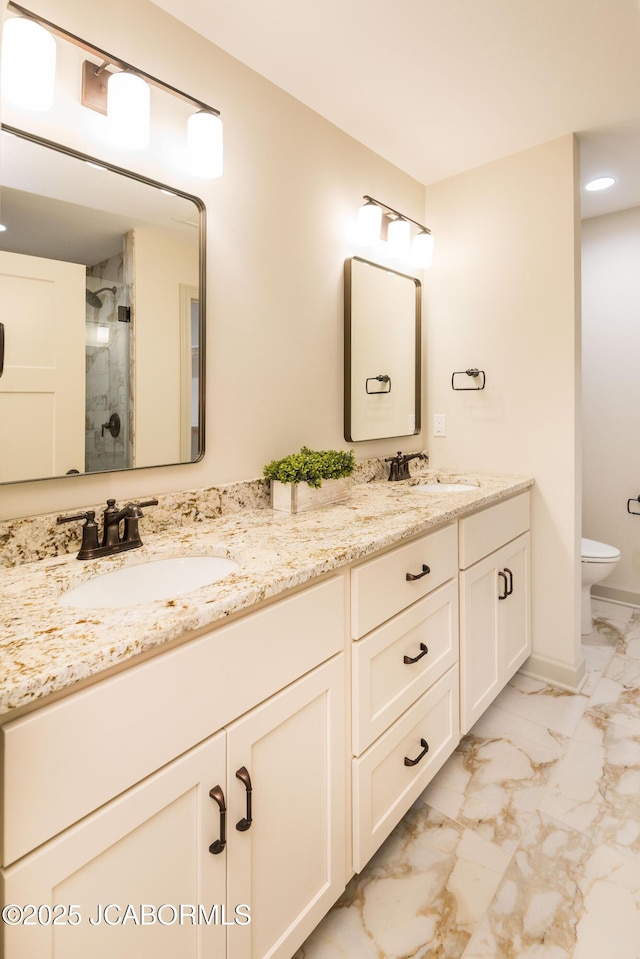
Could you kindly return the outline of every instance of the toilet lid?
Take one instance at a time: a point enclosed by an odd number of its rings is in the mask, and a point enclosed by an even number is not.
[[[620,551],[613,546],[589,539],[582,538],[582,559],[586,561],[597,561],[616,560],[620,558]]]

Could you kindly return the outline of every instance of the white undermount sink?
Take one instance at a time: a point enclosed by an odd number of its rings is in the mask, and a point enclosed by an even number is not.
[[[58,599],[59,604],[79,608],[109,608],[116,609],[164,599],[172,599],[201,587],[212,584],[238,569],[240,565],[237,561],[226,557],[212,556],[189,556],[152,560],[99,574],[63,593]]]
[[[478,491],[479,487],[476,485],[464,483],[446,482],[436,482],[418,483],[410,487],[412,490],[422,492],[438,492],[442,493],[449,492],[460,492],[474,490]]]

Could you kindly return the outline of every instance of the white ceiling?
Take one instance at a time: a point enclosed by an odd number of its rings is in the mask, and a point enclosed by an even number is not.
[[[640,204],[640,174],[630,177],[640,159],[640,0],[153,0],[156,4],[426,185],[575,130],[583,142],[583,181],[591,171],[620,168],[621,183],[582,206],[584,216]]]

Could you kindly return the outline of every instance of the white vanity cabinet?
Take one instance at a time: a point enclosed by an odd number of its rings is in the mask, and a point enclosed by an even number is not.
[[[459,742],[458,648],[457,526],[453,523],[356,567],[352,572],[352,721],[353,867],[359,872],[445,761]]]
[[[289,959],[343,890],[345,874],[345,810],[344,579],[337,576],[3,727],[6,792],[4,836],[3,902],[36,907],[32,925],[4,925],[4,959],[114,959],[214,957],[220,959]],[[117,740],[108,753],[112,768],[100,774],[100,749],[110,736]],[[135,784],[113,797],[123,775],[118,769],[118,755],[129,779],[138,770]],[[53,752],[60,757],[59,775],[52,779],[55,761],[44,769],[34,764]],[[34,832],[33,818],[44,814],[49,836]],[[92,811],[79,818],[77,810],[92,802]],[[209,714],[209,736],[200,733]],[[209,688],[204,703],[194,696]],[[176,755],[176,743],[191,746]],[[113,791],[105,803],[95,800]],[[46,818],[48,800],[54,810]]]
[[[469,730],[531,653],[530,604],[530,513],[529,494],[525,493],[460,520],[460,630],[461,730],[463,734]]]
[[[0,726],[0,759],[4,798],[0,817],[1,901],[18,907],[0,927],[2,959],[247,959],[289,959],[338,898],[352,869],[359,873],[459,743],[530,652],[530,509],[527,491],[467,514],[365,560],[29,712]]]

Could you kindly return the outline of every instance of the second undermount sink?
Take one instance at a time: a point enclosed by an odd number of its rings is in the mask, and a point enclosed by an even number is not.
[[[227,557],[213,556],[187,556],[153,560],[99,574],[68,590],[57,599],[59,604],[77,608],[110,608],[115,609],[137,605],[157,600],[172,599],[201,587],[212,584],[238,569],[241,564]]]
[[[410,487],[413,491],[426,492],[438,492],[442,493],[451,492],[461,492],[475,490],[477,491],[480,488],[476,485],[466,483],[444,482],[435,482],[419,483]]]

